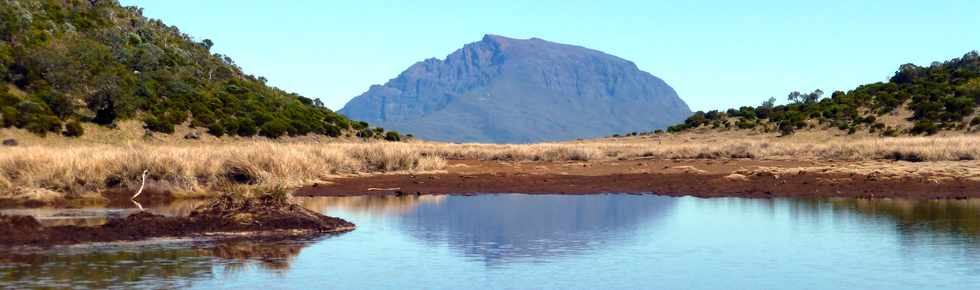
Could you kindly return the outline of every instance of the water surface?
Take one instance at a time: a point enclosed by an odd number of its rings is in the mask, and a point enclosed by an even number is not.
[[[238,241],[234,242],[174,241],[62,247],[39,252],[5,251],[0,259],[0,287],[22,287],[221,288],[294,288],[372,289],[393,287],[437,289],[523,289],[536,288],[589,289],[605,288],[736,289],[824,289],[828,288],[951,289],[978,289],[980,278],[980,200],[917,201],[894,199],[707,199],[620,195],[562,196],[488,195],[471,197],[458,196],[301,198],[303,206],[355,222],[359,229],[349,233],[298,241]],[[179,215],[189,207],[185,205],[174,209],[159,208],[150,210]],[[65,217],[56,211],[42,211],[42,215]],[[123,214],[132,211],[115,209],[102,211]],[[101,211],[90,209],[84,215],[93,223],[90,213]]]

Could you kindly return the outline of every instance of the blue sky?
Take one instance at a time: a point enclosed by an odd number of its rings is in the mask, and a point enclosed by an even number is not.
[[[782,101],[791,90],[848,90],[860,84],[886,80],[903,62],[927,65],[933,61],[946,60],[980,48],[980,1],[955,0],[945,1],[599,1],[394,1],[120,0],[125,5],[143,6],[145,16],[160,19],[199,40],[209,38],[215,42],[214,51],[231,56],[248,73],[267,77],[272,85],[322,100],[332,109],[340,109],[349,99],[365,91],[372,84],[382,84],[416,62],[431,57],[441,58],[488,33],[520,38],[534,37],[597,49],[635,62],[640,68],[666,80],[694,110],[718,109],[759,103],[772,95]]]

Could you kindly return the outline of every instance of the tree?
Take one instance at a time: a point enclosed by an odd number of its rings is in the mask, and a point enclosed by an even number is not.
[[[110,72],[106,72],[96,77],[96,92],[86,98],[86,106],[97,114],[93,120],[96,123],[105,125],[112,124],[117,118],[129,116],[135,108],[135,102],[133,94],[134,90],[134,81],[131,76]]]
[[[771,109],[775,106],[776,98],[772,97],[770,97],[770,98],[762,103],[761,107],[767,109]]]
[[[810,93],[805,95],[803,98],[803,103],[807,104],[811,104],[815,103],[821,98],[824,93],[821,89],[817,89],[816,90]]]
[[[794,91],[790,93],[787,98],[788,100],[789,101],[793,103],[802,103],[803,99],[802,94],[798,91]]]

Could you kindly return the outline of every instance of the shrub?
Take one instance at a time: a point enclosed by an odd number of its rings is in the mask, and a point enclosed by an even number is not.
[[[741,119],[736,122],[736,126],[741,129],[752,129],[756,127],[756,122],[746,119]]]
[[[144,119],[144,128],[151,131],[163,133],[167,134],[171,134],[175,132],[174,124],[170,122],[168,118],[162,118],[155,116],[149,116]]]
[[[361,138],[368,139],[373,137],[374,135],[374,131],[367,128],[363,128],[357,132],[357,136]]]
[[[342,131],[337,125],[331,124],[327,124],[320,129],[320,134],[332,137],[337,137],[341,135]]]
[[[781,135],[784,136],[791,135],[795,132],[796,126],[791,122],[787,121],[783,121],[778,124],[778,128]]]
[[[47,93],[40,98],[47,104],[54,114],[61,118],[65,118],[74,114],[74,106],[69,98],[61,94]]]
[[[237,133],[238,135],[244,137],[249,137],[254,136],[258,133],[258,129],[253,121],[250,119],[244,118],[246,119],[240,119],[237,123],[237,128],[238,126]]]
[[[216,137],[220,137],[224,135],[225,133],[225,128],[222,124],[215,122],[208,126],[208,133]]]
[[[3,117],[3,127],[10,127],[15,126],[16,122],[18,118],[18,114],[17,110],[13,107],[6,107],[0,108],[0,113]]]
[[[387,141],[396,142],[401,141],[401,136],[399,132],[395,131],[388,131],[385,135],[384,139]]]
[[[931,120],[918,120],[915,124],[911,131],[912,134],[920,134],[933,135],[939,131],[939,126]]]
[[[278,138],[286,134],[289,128],[289,124],[284,121],[280,119],[274,119],[264,123],[261,127],[259,134],[266,137],[271,138]]]
[[[65,124],[65,130],[63,133],[64,136],[71,137],[79,137],[83,135],[84,133],[84,129],[81,125],[79,121],[75,120],[72,120]]]

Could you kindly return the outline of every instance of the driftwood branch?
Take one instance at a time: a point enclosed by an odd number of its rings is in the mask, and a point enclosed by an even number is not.
[[[400,190],[400,187],[395,187],[393,188],[369,188],[366,190],[371,191],[391,191]]]
[[[144,189],[146,181],[146,178],[148,173],[148,169],[146,169],[142,174],[142,182],[140,187],[136,193],[130,198],[135,201],[135,200],[142,192]]]

